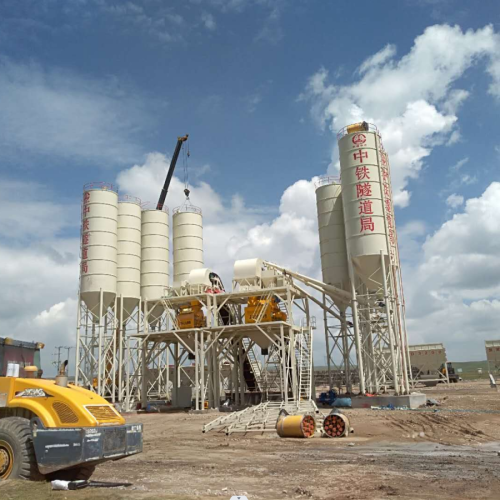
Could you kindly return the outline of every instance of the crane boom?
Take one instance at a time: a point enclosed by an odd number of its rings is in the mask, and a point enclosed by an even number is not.
[[[158,210],[162,210],[164,205],[169,186],[173,175],[179,154],[183,144],[188,138],[188,133],[187,135],[178,138],[175,150],[171,160],[169,168],[166,179],[159,198],[156,208]]]

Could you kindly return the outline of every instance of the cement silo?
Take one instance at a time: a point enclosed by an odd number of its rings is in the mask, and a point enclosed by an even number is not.
[[[382,281],[381,262],[381,253],[386,257],[385,266],[389,265],[389,255],[388,234],[386,220],[386,199],[391,203],[391,219],[393,223],[392,210],[392,200],[390,200],[390,190],[386,190],[385,197],[380,162],[380,153],[382,149],[378,132],[375,127],[366,125],[367,130],[348,129],[341,133],[338,141],[340,157],[342,194],[346,237],[347,251],[351,257],[357,273],[369,289],[376,289],[380,287]]]
[[[106,313],[106,309],[113,304],[116,296],[117,286],[117,234],[118,196],[110,184],[98,183],[85,185],[82,209],[81,254],[80,297],[92,314],[94,318],[99,318]]]
[[[342,191],[339,179],[335,179],[331,177],[326,177],[319,180],[316,186],[316,194],[320,248],[320,252],[323,281],[328,284],[347,291],[350,289],[348,272],[346,243],[344,219],[342,200]]]
[[[166,287],[169,287],[169,215],[167,211],[163,210],[142,210],[141,241],[141,295],[143,302],[148,303],[148,309],[150,317],[153,321],[159,318],[163,312],[163,306],[158,301],[167,294]]]
[[[117,285],[118,307],[117,316],[125,322],[139,304],[141,293],[141,208],[139,200],[127,200],[118,202],[117,261]]]
[[[174,209],[173,217],[173,259],[174,287],[180,287],[184,281],[189,281],[189,275],[192,270],[204,267],[203,258],[203,237],[202,214],[201,209],[190,205],[185,205]]]

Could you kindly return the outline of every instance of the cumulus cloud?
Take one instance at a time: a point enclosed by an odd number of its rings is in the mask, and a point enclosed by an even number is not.
[[[499,67],[500,37],[491,26],[464,32],[457,26],[437,25],[428,28],[415,41],[411,50],[399,59],[395,58],[396,50],[394,46],[388,45],[363,62],[358,69],[357,79],[348,85],[340,86],[329,83],[329,73],[324,67],[310,77],[305,90],[300,99],[310,101],[313,119],[323,128],[327,127],[335,133],[347,124],[363,120],[374,123],[379,127],[386,148],[390,155],[393,179],[394,203],[402,208],[409,203],[410,197],[407,187],[409,180],[418,176],[426,158],[430,155],[434,147],[455,142],[460,138],[457,122],[460,105],[468,98],[469,91],[455,87],[459,79],[470,68],[480,61],[484,62],[486,70],[491,77],[490,94],[500,98],[500,71]],[[337,164],[337,150],[335,147],[331,168],[335,168]]]
[[[450,347],[452,355],[461,359],[484,359],[484,348],[482,340],[498,337],[498,326],[500,318],[500,183],[492,182],[480,197],[467,200],[463,212],[455,214],[427,239],[423,245],[423,257],[419,264],[405,273],[408,310],[408,328],[412,342],[443,341]]]
[[[139,99],[128,93],[113,80],[94,80],[59,69],[47,69],[35,63],[16,63],[4,58],[0,60],[0,99],[2,106],[0,117],[0,156],[6,159],[22,157],[25,161],[32,155],[47,156],[54,160],[75,162],[88,161],[114,165],[132,161],[141,154],[140,147],[134,143],[134,136],[147,114]]]
[[[205,264],[221,274],[227,284],[232,280],[232,267],[235,260],[254,257],[262,257],[305,272],[315,272],[318,267],[318,241],[314,187],[314,179],[310,181],[300,180],[285,190],[278,208],[247,207],[242,196],[236,195],[227,203],[223,202],[221,196],[207,183],[200,179],[189,186],[191,191],[190,198],[192,204],[202,207],[204,220],[204,242]],[[159,153],[150,153],[143,164],[134,166],[121,172],[117,179],[120,190],[156,203],[168,169],[170,159]],[[167,205],[172,208],[183,204],[185,200],[183,192],[184,185],[180,178],[173,176],[167,197]]]

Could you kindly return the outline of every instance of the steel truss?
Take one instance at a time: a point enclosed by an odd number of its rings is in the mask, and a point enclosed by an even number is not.
[[[144,406],[151,400],[171,401],[173,405],[180,404],[180,387],[191,387],[196,409],[201,410],[207,406],[217,407],[228,398],[238,406],[273,399],[292,401],[310,398],[313,392],[312,343],[314,325],[309,314],[308,297],[290,283],[276,288],[256,290],[239,290],[215,294],[208,290],[198,290],[192,295],[169,295],[156,302],[141,303],[131,316],[123,315],[119,298],[101,314],[94,314],[80,301],[77,334],[77,383],[86,386],[125,409],[134,409],[139,402]],[[257,295],[267,300],[275,299],[287,316],[286,321],[263,321],[265,308],[257,311],[252,323],[244,323],[244,310],[249,298]],[[205,316],[205,326],[201,328],[180,329],[177,320],[178,307],[190,301],[198,301],[202,304]],[[230,320],[225,325],[220,312],[229,307],[231,311]],[[119,317],[127,317],[126,321],[120,324]],[[252,374],[252,385],[249,381],[249,369]]]
[[[411,379],[409,353],[405,321],[404,304],[401,299],[402,295],[399,266],[392,264],[386,267],[387,258],[381,251],[380,258],[380,267],[369,277],[358,275],[352,260],[348,261],[351,284],[353,320],[353,325],[356,348],[360,391],[374,393],[394,389],[396,394],[406,394],[410,393]],[[366,285],[366,281],[370,281],[370,289]],[[381,280],[377,282],[376,276],[380,276]]]

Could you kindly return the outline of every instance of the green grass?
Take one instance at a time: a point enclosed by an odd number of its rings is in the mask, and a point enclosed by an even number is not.
[[[453,367],[455,368],[456,372],[461,378],[465,380],[480,379],[489,379],[488,370],[488,364],[486,360],[484,361],[456,362],[452,362]],[[315,366],[315,370],[318,371],[326,370],[328,367],[319,366]],[[482,369],[482,374],[478,374],[478,369]],[[462,369],[461,373],[458,372],[457,369]]]
[[[452,362],[453,366],[457,374],[465,380],[478,379],[489,379],[488,370],[488,364],[486,360],[484,361],[458,362]],[[482,369],[482,374],[478,374],[478,369]],[[457,369],[462,369],[462,373],[458,373]]]

